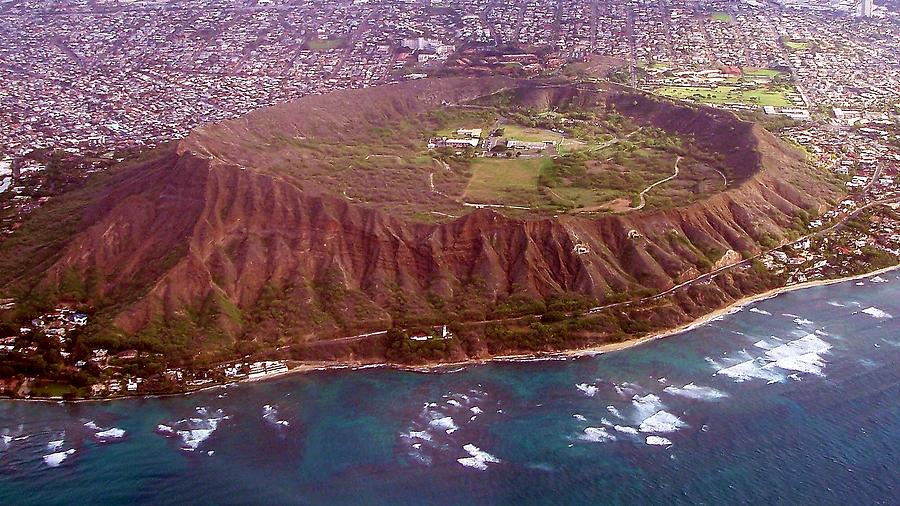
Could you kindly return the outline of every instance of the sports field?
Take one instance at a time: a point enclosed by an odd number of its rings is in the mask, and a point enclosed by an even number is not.
[[[510,139],[528,142],[537,142],[552,141],[558,146],[561,152],[571,149],[577,149],[580,147],[586,147],[585,143],[573,139],[565,138],[562,134],[550,130],[526,127],[517,125],[506,124],[502,127],[504,131],[503,136]]]
[[[792,105],[785,92],[779,89],[759,88],[746,89],[733,86],[719,86],[714,88],[667,86],[657,90],[658,94],[671,98],[716,104],[733,103],[741,103],[750,105],[784,107]]]
[[[810,42],[789,40],[785,39],[783,42],[785,46],[789,49],[796,51],[804,51],[810,48]]]

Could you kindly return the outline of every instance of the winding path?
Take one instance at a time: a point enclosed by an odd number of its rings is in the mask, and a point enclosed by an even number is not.
[[[632,211],[639,210],[644,208],[646,204],[645,194],[651,190],[655,187],[659,185],[669,181],[675,178],[679,175],[679,167],[678,165],[682,158],[680,155],[676,159],[674,166],[674,171],[673,175],[656,182],[652,184],[645,189],[639,194],[640,203],[638,206],[630,208]]]

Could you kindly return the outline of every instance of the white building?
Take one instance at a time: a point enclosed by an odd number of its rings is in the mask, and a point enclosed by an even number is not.
[[[448,139],[444,142],[449,146],[465,147],[463,146],[477,147],[479,143],[479,139]]]
[[[456,131],[456,134],[462,137],[476,138],[480,138],[484,130],[480,128],[467,129],[461,128]]]
[[[860,16],[865,17],[872,17],[874,9],[874,0],[861,0],[859,12]]]
[[[256,362],[250,365],[249,374],[249,379],[256,379],[271,375],[280,374],[287,372],[289,367],[282,361],[265,361],[263,362]]]

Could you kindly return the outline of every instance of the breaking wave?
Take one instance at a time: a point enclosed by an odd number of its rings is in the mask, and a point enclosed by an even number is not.
[[[61,465],[67,458],[69,456],[75,453],[77,451],[74,449],[70,449],[65,451],[57,452],[46,455],[45,454],[42,458],[45,464],[50,467],[57,467]]]
[[[714,400],[728,397],[728,394],[714,388],[706,386],[698,386],[693,383],[689,383],[680,388],[673,386],[666,387],[663,391],[670,394],[697,400]]]
[[[642,421],[639,428],[640,432],[651,433],[665,433],[674,432],[681,428],[686,427],[686,423],[676,416],[664,410],[661,410]]]
[[[470,443],[463,446],[463,449],[471,456],[457,459],[457,460],[461,465],[481,470],[487,470],[487,463],[500,463],[501,460],[490,454],[482,450],[473,444]]]
[[[860,311],[863,313],[878,319],[885,319],[892,318],[892,315],[876,307],[872,306]]]
[[[616,439],[614,435],[610,434],[605,428],[599,427],[586,427],[579,439],[590,442],[602,442],[613,441]]]
[[[216,431],[222,421],[229,418],[220,410],[211,413],[207,407],[199,407],[195,409],[199,416],[194,418],[185,419],[169,424],[159,424],[157,427],[157,432],[167,437],[172,437],[177,436],[181,439],[182,443],[181,449],[185,451],[194,451]]]

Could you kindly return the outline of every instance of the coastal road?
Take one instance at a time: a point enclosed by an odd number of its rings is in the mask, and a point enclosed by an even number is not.
[[[580,314],[590,315],[599,313],[606,310],[633,305],[639,305],[644,303],[658,300],[688,286],[712,281],[717,275],[735,268],[749,267],[753,261],[758,259],[789,244],[795,244],[805,240],[820,237],[843,227],[850,220],[854,218],[864,211],[877,206],[895,203],[900,203],[900,197],[892,197],[871,202],[846,215],[834,224],[826,228],[783,243],[775,247],[738,262],[724,266],[681,283],[675,285],[659,293],[639,299],[602,305],[582,311]],[[347,342],[354,342],[382,336],[388,334],[386,330],[327,340],[315,341],[306,345],[311,346]],[[523,320],[537,316],[532,314],[520,316],[485,320],[465,323],[469,325],[481,325],[497,323],[509,323]],[[567,318],[576,316],[580,313],[567,313]],[[284,346],[277,349],[282,350],[291,346]]]

